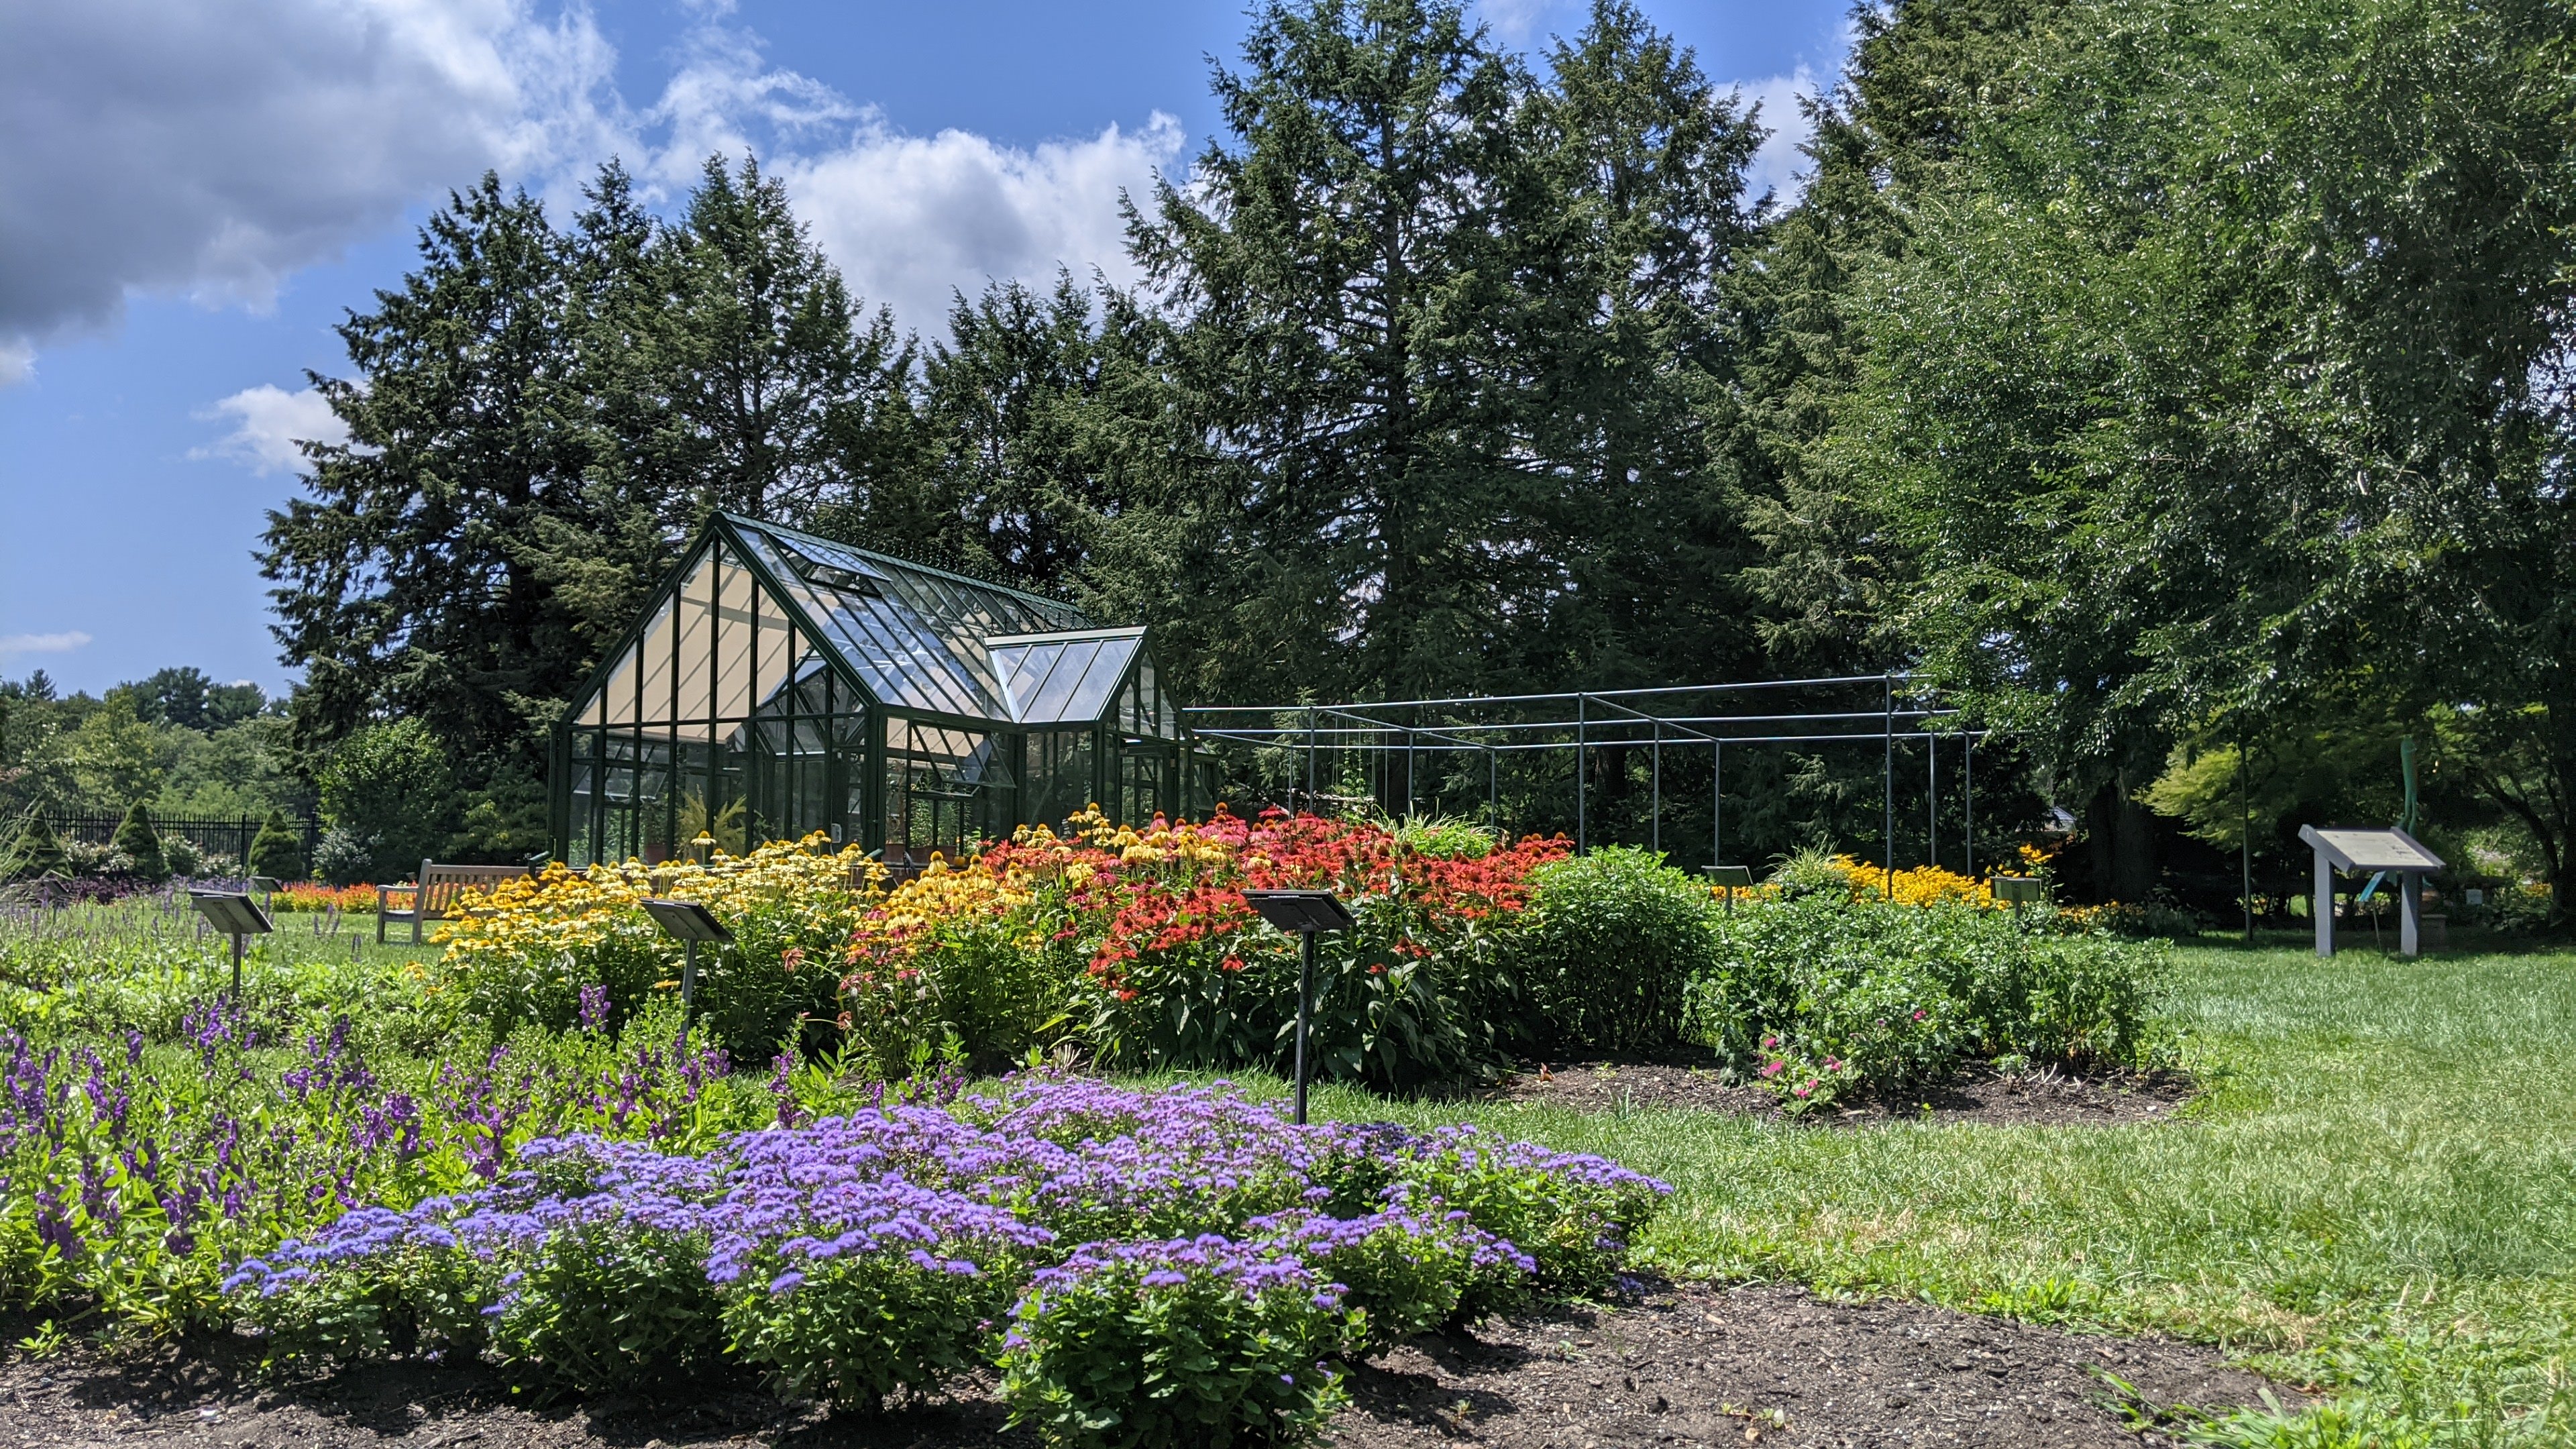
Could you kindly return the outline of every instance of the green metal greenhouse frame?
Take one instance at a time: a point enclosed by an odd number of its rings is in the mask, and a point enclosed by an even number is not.
[[[555,857],[575,866],[633,858],[657,864],[704,842],[738,855],[765,841],[823,834],[870,850],[901,871],[1033,823],[1057,824],[1095,803],[1120,822],[1202,813],[1213,806],[1214,769],[1166,688],[1145,628],[1102,628],[1065,600],[728,513],[711,519],[566,711],[554,734],[550,808]]]

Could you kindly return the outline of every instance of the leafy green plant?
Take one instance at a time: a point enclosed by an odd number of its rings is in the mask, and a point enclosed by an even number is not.
[[[725,1299],[723,1315],[732,1354],[766,1371],[774,1386],[791,1395],[817,1397],[838,1406],[874,1411],[898,1387],[928,1393],[983,1363],[989,1322],[1007,1312],[1023,1272],[1001,1254],[984,1253],[985,1261],[868,1252],[797,1260],[792,1268],[768,1254]]]
[[[670,1391],[720,1373],[724,1363],[719,1301],[706,1273],[707,1244],[701,1234],[665,1232],[622,1219],[583,1223],[552,1235],[518,1282],[505,1280],[492,1331],[492,1348],[506,1366],[534,1387],[580,1393]]]
[[[1803,1111],[1854,1094],[1929,1078],[1966,1056],[2020,1056],[2033,1062],[2076,1066],[2141,1064],[2153,1046],[2152,1010],[2165,967],[2161,947],[2120,940],[2098,930],[2077,934],[2028,927],[2011,913],[1960,902],[1892,903],[1821,885],[1743,904],[1716,919],[1714,962],[1687,990],[1686,1026],[1693,1038],[1719,1051],[1735,1070],[1777,1094],[1791,1111]]]
[[[1059,1268],[1043,1271],[1014,1311],[1000,1363],[1014,1423],[1034,1428],[1049,1444],[1074,1449],[1220,1449],[1235,1445],[1293,1445],[1314,1439],[1347,1397],[1338,1373],[1326,1365],[1364,1332],[1356,1311],[1341,1307],[1341,1294],[1304,1271],[1216,1238],[1128,1246],[1094,1245]]]
[[[0,881],[39,879],[70,874],[69,861],[56,834],[41,813],[30,809],[6,854],[0,854]]]
[[[1635,848],[1611,847],[1544,865],[1532,874],[1535,888],[1521,930],[1503,951],[1504,966],[1521,987],[1522,1009],[1502,1019],[1527,1051],[1629,1053],[1669,1046],[1679,1035],[1685,991],[1711,964],[1717,906],[1707,885],[1664,863],[1662,856]]]

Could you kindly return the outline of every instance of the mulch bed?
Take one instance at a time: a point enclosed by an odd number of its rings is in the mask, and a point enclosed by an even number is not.
[[[1541,1104],[1591,1112],[1648,1109],[1701,1110],[1815,1123],[1862,1125],[1896,1120],[1973,1121],[2002,1125],[2102,1125],[2163,1120],[2192,1095],[2195,1083],[2184,1073],[2165,1071],[2078,1076],[2048,1070],[2007,1076],[1983,1065],[1968,1067],[1945,1082],[1787,1117],[1769,1092],[1726,1081],[1710,1059],[1533,1063],[1473,1095],[1476,1100]]]
[[[1523,1320],[1495,1321],[1400,1349],[1353,1375],[1354,1404],[1333,1427],[1335,1449],[1399,1449],[1464,1443],[1514,1449],[1770,1444],[1817,1449],[1929,1444],[2064,1449],[2165,1442],[2130,1428],[2101,1374],[2117,1375],[2155,1407],[2251,1405],[2266,1387],[2288,1404],[2299,1397],[2224,1363],[2214,1350],[2160,1340],[2082,1336],[1898,1301],[1840,1304],[1785,1287],[1654,1286],[1636,1303]],[[956,1449],[969,1445],[1031,1446],[1034,1437],[1007,1431],[989,1385],[967,1385],[956,1399],[896,1410],[871,1423],[783,1405],[753,1392],[725,1392],[665,1406],[613,1400],[547,1408],[516,1402],[489,1372],[401,1363],[290,1383],[258,1380],[249,1344],[233,1341],[110,1361],[76,1348],[46,1361],[14,1353],[0,1365],[0,1445],[165,1445],[199,1449],[545,1449],[597,1446],[642,1449],[721,1444]]]

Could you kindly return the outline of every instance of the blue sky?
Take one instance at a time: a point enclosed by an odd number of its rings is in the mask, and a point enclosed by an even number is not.
[[[95,689],[175,663],[284,688],[253,551],[266,511],[296,491],[290,439],[328,426],[305,391],[305,370],[344,371],[332,324],[411,265],[414,228],[430,204],[490,167],[558,201],[611,152],[673,196],[710,150],[751,150],[788,179],[801,213],[862,296],[894,305],[907,325],[932,326],[951,286],[975,291],[986,277],[1117,266],[1116,188],[1187,164],[1213,130],[1206,57],[1233,60],[1244,18],[1227,3],[815,3],[805,0],[140,0],[0,0],[0,677],[43,668],[65,687]],[[1656,22],[1695,49],[1706,72],[1765,99],[1767,121],[1796,123],[1791,98],[1834,74],[1847,36],[1844,0],[1643,0]],[[1583,6],[1561,0],[1484,0],[1477,12],[1507,41],[1534,48],[1581,25]],[[1796,162],[1785,134],[1762,160],[1763,179],[1785,184]]]

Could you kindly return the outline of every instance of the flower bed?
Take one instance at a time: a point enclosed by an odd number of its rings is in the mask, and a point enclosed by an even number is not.
[[[639,1012],[655,995],[677,992],[684,950],[655,926],[640,904],[655,895],[704,903],[734,931],[732,944],[702,951],[696,1004],[722,1046],[747,1059],[763,1058],[803,1020],[831,1020],[843,946],[877,895],[882,873],[856,848],[833,852],[820,834],[799,842],[773,842],[739,858],[717,852],[708,863],[599,865],[578,873],[557,865],[537,876],[503,882],[470,911],[443,925],[433,938],[447,945],[434,988],[460,995],[460,1008],[499,1037],[528,1022],[559,1031],[576,1024],[586,987],[603,991],[612,1026]]]
[[[1357,928],[1322,940],[1312,1047],[1322,1073],[1392,1088],[1462,1076],[1496,1052],[1492,1019],[1503,1002],[1498,945],[1530,902],[1534,872],[1571,849],[1564,840],[1530,838],[1506,845],[1470,831],[1408,834],[1379,824],[1268,812],[1251,822],[1221,812],[1206,822],[1127,828],[1079,817],[1069,838],[1026,828],[961,867],[939,862],[864,918],[853,938],[845,996],[852,1028],[880,1061],[898,1061],[936,1030],[956,1031],[969,1053],[1000,1060],[1045,1041],[1050,1020],[1076,1034],[1102,1064],[1116,1068],[1223,1068],[1284,1062],[1283,1024],[1293,1016],[1298,945],[1257,917],[1243,892],[1263,888],[1330,889],[1350,906]]]
[[[591,1391],[756,1372],[779,1392],[869,1409],[894,1390],[932,1391],[979,1363],[995,1366],[1017,1417],[1059,1445],[1149,1445],[1289,1441],[1312,1435],[1339,1403],[1343,1362],[1476,1309],[1605,1284],[1669,1188],[1596,1158],[1556,1153],[1460,1127],[1419,1134],[1388,1126],[1295,1125],[1223,1088],[1132,1091],[1095,1083],[1034,1079],[987,1098],[867,1108],[807,1125],[737,1135],[708,1151],[674,1154],[585,1134],[527,1142],[496,1182],[404,1208],[358,1208],[305,1239],[241,1263],[224,1288],[284,1357],[486,1356],[538,1387]]]
[[[2033,1064],[2128,1068],[2155,1064],[2164,1045],[2151,1016],[2167,966],[2161,946],[2124,940],[2079,918],[2046,911],[2017,916],[1977,883],[1931,868],[1895,873],[1892,891],[1885,873],[1845,856],[1794,859],[1755,898],[1711,915],[1712,955],[1685,993],[1685,1029],[1797,1113],[1854,1095],[1936,1078],[1964,1059],[1986,1058],[2015,1071]]]

